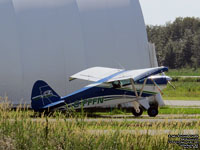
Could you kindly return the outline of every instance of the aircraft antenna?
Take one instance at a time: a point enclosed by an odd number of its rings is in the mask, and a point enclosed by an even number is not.
[[[118,63],[119,69],[121,69],[126,70],[124,66],[119,62],[115,60],[114,61],[117,65]]]
[[[125,68],[122,64],[118,62],[118,64],[121,68],[121,69],[125,70]]]

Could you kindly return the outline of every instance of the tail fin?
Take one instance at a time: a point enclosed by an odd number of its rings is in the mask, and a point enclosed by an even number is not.
[[[52,103],[56,102],[60,100],[60,96],[45,82],[41,80],[37,80],[39,81],[36,81],[34,85],[32,90],[31,101],[31,105],[35,112],[36,111],[41,111],[46,106]]]

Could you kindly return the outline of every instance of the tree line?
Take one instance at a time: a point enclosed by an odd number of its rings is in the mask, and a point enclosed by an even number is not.
[[[160,26],[156,26],[148,25],[146,27],[147,29],[148,39],[150,42],[155,44],[156,48],[157,57],[159,65],[162,65],[167,66],[172,69],[178,69],[187,67],[194,68],[200,68],[200,18],[189,17],[183,18],[179,17],[173,22],[169,22],[164,25]]]

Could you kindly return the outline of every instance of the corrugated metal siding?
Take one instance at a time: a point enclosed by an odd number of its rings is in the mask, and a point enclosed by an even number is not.
[[[144,22],[140,6],[138,0],[55,0],[0,0],[0,90],[0,95],[4,96],[5,92],[14,104],[22,102],[30,103],[30,98],[32,86],[36,80],[41,79],[47,82],[62,96],[75,90],[86,84],[86,82],[81,82],[75,81],[71,83],[68,82],[68,77],[73,74],[89,67],[99,66],[120,68],[122,66],[128,69],[134,69],[150,67],[149,53],[148,49],[147,38]]]

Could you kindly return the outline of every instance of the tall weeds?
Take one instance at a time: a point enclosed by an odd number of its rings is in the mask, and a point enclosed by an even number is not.
[[[168,149],[182,149],[178,145],[168,144],[168,134],[159,134],[155,133],[155,135],[149,134],[150,130],[155,129],[155,132],[165,129],[168,127],[173,129],[175,127],[179,128],[186,127],[181,123],[170,124],[168,123],[148,123],[120,122],[105,122],[100,120],[95,122],[86,122],[87,117],[84,112],[80,113],[71,113],[66,117],[64,113],[56,112],[50,116],[41,115],[41,117],[32,117],[34,113],[33,111],[27,110],[24,108],[18,108],[14,111],[10,109],[10,103],[0,103],[0,149],[13,149],[28,150],[26,149],[35,150],[41,150],[45,149],[52,150],[84,150],[88,149],[95,150],[109,149],[111,150],[115,149],[140,150],[157,149],[161,150]],[[141,133],[139,129],[146,131],[146,133]],[[193,126],[199,126],[199,122],[198,124],[193,124]],[[130,131],[136,129],[134,133]],[[127,132],[123,132],[124,129]]]

